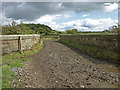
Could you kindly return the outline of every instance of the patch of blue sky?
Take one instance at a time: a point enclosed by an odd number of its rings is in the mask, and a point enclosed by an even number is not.
[[[64,17],[60,19],[56,20],[54,20],[55,22],[59,24],[60,23],[72,21],[77,20],[86,19],[84,18],[98,19],[111,18],[113,20],[118,20],[118,9],[114,10],[112,12],[108,12],[96,11],[89,12],[85,13],[87,12],[77,13],[72,11],[70,12],[66,12],[62,14],[64,14],[72,16],[68,18]],[[84,15],[89,15],[85,17],[83,17],[81,16]]]
[[[80,20],[85,18],[87,17],[82,17],[82,15],[86,14],[89,15],[89,13],[77,13],[72,11],[70,12],[61,13],[63,14],[72,16],[68,18],[64,17],[58,20],[54,20],[56,23],[60,23],[72,21],[76,20]],[[86,16],[88,17],[90,16]]]
[[[98,11],[91,12],[89,17],[92,19],[97,19],[110,18],[113,20],[118,20],[118,10],[115,10],[111,12],[96,12]]]

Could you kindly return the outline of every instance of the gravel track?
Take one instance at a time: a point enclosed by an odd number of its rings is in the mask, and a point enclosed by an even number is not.
[[[118,87],[119,79],[118,66],[99,59],[96,59],[92,57],[86,55],[82,53],[76,49],[70,47],[58,42],[59,41],[54,40],[50,40],[46,42],[41,50],[36,54],[29,57],[27,57],[31,60],[27,62],[25,67],[21,68],[19,68],[18,72],[18,81],[17,79],[14,83],[15,87],[16,85],[22,88],[116,88]],[[21,79],[22,77],[23,79],[23,80]]]

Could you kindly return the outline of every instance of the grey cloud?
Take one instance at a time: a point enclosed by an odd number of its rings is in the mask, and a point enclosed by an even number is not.
[[[19,19],[34,20],[40,17],[41,16],[46,15],[57,14],[61,13],[65,11],[74,11],[78,13],[83,12],[98,11],[102,11],[104,8],[104,4],[100,2],[95,3],[91,2],[93,3],[89,2],[91,3],[81,2],[62,2],[64,3],[51,2],[47,3],[49,2],[22,2],[24,3],[16,2],[17,3],[13,2],[4,2],[3,5],[3,12],[4,12],[6,17],[8,18],[12,18],[16,20]]]
[[[3,11],[5,14],[7,18],[22,19],[33,20],[41,16],[48,14],[55,14],[62,11],[62,7],[58,5],[60,4],[58,3],[45,3],[41,2],[43,3],[37,2],[32,3],[34,2],[29,2],[25,3],[20,3],[18,4],[14,3],[16,4],[12,3],[8,3],[4,5],[3,3]]]
[[[74,2],[70,3],[63,3],[63,7],[64,6],[69,9],[73,9],[75,11],[79,13],[81,12],[85,12],[96,11],[102,11],[104,6],[104,4],[100,2],[99,3],[97,2],[98,3],[88,2],[90,3],[83,2],[79,2],[75,3],[77,2]]]

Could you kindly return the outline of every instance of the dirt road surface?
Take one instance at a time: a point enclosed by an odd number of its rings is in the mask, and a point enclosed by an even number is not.
[[[118,70],[118,66],[98,59],[93,58],[82,53],[76,49],[69,47],[55,40],[51,40],[46,42],[41,50],[36,54],[29,57],[27,57],[31,60],[27,62],[25,67],[19,69],[19,71],[17,85],[18,86],[22,88],[117,88],[118,86],[119,79],[118,74],[119,76]],[[14,85],[15,88],[16,84],[16,82]]]

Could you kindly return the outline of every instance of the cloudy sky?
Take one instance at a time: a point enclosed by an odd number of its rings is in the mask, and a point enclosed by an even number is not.
[[[60,31],[64,31],[65,30],[74,28],[79,30],[80,31],[103,31],[104,29],[108,29],[110,26],[115,25],[118,23],[118,3],[112,3],[94,2],[48,2],[50,3],[46,2],[3,2],[2,5],[2,24],[5,25],[9,24],[10,22],[14,20],[18,23],[19,23],[22,21],[25,23],[38,23],[47,25],[51,27],[52,29]]]

